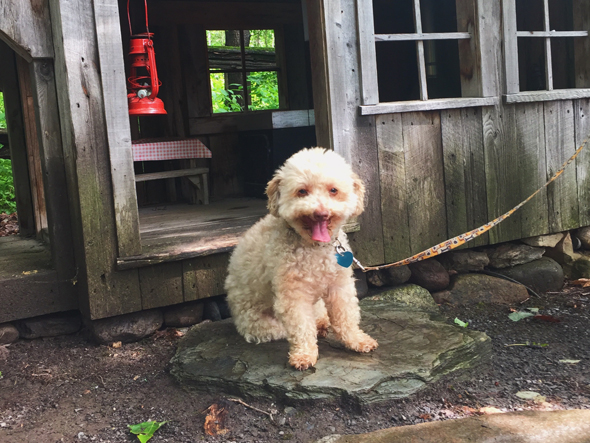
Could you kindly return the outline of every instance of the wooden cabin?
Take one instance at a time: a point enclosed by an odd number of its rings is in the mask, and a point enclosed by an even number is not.
[[[151,0],[147,2],[165,115],[129,116],[127,99],[128,53],[131,32],[145,32],[144,1],[131,0],[128,14],[126,0],[0,0],[0,90],[4,93],[21,236],[0,239],[0,322],[77,308],[90,320],[221,295],[228,256],[241,234],[266,212],[263,188],[274,170],[294,151],[317,144],[344,155],[367,184],[367,211],[348,227],[356,255],[364,264],[375,265],[400,259],[480,225],[510,209],[546,182],[590,132],[590,0]],[[586,149],[556,182],[498,227],[473,242],[473,247],[590,226],[590,147]],[[206,154],[143,160],[136,153],[138,145],[153,143],[162,148],[169,140],[196,143]],[[275,103],[263,109],[253,106],[251,73],[264,72],[276,79]],[[239,94],[240,107],[219,113],[212,83],[216,74],[237,86],[223,94]],[[252,30],[272,31],[273,46],[257,51],[246,41]],[[209,39],[213,31],[235,36],[232,44],[212,45]]]

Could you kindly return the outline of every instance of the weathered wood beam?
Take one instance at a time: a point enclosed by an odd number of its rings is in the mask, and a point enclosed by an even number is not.
[[[51,21],[49,15],[49,6],[48,1],[3,0],[0,4],[0,39],[7,43],[15,52],[29,62],[35,58],[53,58],[53,45],[51,31]]]
[[[115,263],[118,255],[117,228],[111,178],[111,164],[109,156],[109,129],[106,123],[103,87],[100,73],[101,65],[99,55],[93,4],[91,0],[72,2],[65,0],[50,0],[53,37],[55,41],[55,73],[60,115],[60,121],[71,208],[75,255],[79,271],[78,278],[81,293],[80,308],[91,319],[101,318],[141,310],[141,298],[137,271],[116,272]]]

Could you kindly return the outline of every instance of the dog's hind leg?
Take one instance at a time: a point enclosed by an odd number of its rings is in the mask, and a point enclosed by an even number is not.
[[[262,343],[286,338],[286,332],[281,322],[277,320],[271,308],[261,311],[254,309],[244,310],[234,315],[234,322],[239,333],[250,343]]]

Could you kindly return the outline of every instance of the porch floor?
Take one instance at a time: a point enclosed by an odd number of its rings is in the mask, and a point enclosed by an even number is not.
[[[139,214],[142,254],[138,256],[118,258],[116,267],[121,270],[145,266],[167,261],[181,260],[201,256],[229,251],[236,245],[240,236],[250,227],[267,213],[266,200],[251,198],[230,198],[207,205],[172,204],[140,208]]]

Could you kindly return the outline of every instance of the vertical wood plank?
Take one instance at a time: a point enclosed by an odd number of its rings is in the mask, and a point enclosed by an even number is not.
[[[384,259],[378,155],[374,116],[360,116],[358,110],[360,103],[360,62],[358,52],[357,18],[355,0],[319,0],[319,8],[325,20],[326,51],[325,55],[327,66],[327,84],[313,82],[316,129],[318,121],[318,106],[322,109],[325,105],[315,100],[316,88],[329,88],[321,96],[321,100],[326,100],[330,126],[326,129],[331,132],[332,145],[324,147],[330,147],[350,162],[354,171],[363,179],[366,188],[365,211],[359,218],[361,230],[350,235],[351,246],[362,262],[375,264],[383,263]],[[310,15],[310,38],[317,30],[312,29],[311,14],[318,11],[312,8],[308,11]],[[318,132],[318,142],[330,138]],[[315,20],[314,26],[322,25]]]
[[[361,73],[361,104],[366,105],[373,105],[379,103],[377,71],[373,11],[373,0],[357,0],[358,27],[359,43],[359,50]]]
[[[564,101],[545,102],[544,107],[547,172],[547,179],[551,177],[574,152],[576,148],[575,143],[573,101],[568,100]],[[576,179],[576,168],[568,167],[561,176],[547,187],[549,215],[549,227],[552,232],[558,232],[578,227],[579,221],[579,214],[578,195]]]
[[[578,197],[579,205],[579,222],[580,226],[590,226],[590,147],[587,145],[578,156],[576,160]],[[590,99],[581,99],[573,101],[576,126],[576,146],[579,147],[586,138],[590,136]]]
[[[118,248],[118,254],[122,257],[141,254],[141,244],[139,232],[139,219],[134,176],[130,128],[127,101],[125,68],[123,60],[119,14],[117,0],[93,0],[96,30],[96,39],[100,68],[100,75],[103,97],[106,129],[114,203]]]
[[[447,232],[443,170],[443,163],[440,114],[436,112],[414,112],[402,114],[403,137],[405,157],[406,187],[408,203],[410,234],[410,244],[412,253],[419,252],[445,240]]]
[[[446,206],[448,230],[448,237],[453,237],[482,225],[488,221],[486,195],[484,150],[483,145],[483,133],[481,109],[441,110],[442,139],[443,147],[445,188],[446,192]],[[468,247],[488,244],[488,235],[484,234],[469,243]]]
[[[183,78],[186,91],[186,99],[188,114],[189,118],[210,116],[212,112],[212,108],[210,90],[210,81],[208,63],[208,56],[206,32],[205,28],[201,25],[183,25],[179,27],[179,37],[180,51],[183,55],[182,60],[182,64]]]
[[[20,234],[24,236],[30,236],[35,235],[35,219],[33,211],[32,191],[30,186],[24,120],[20,97],[15,53],[1,40],[0,43],[0,77],[2,81],[6,120],[9,130],[8,134],[15,190],[15,197],[18,215]]]
[[[517,136],[517,143],[515,147],[519,158],[519,199],[523,200],[545,184],[546,171],[543,103],[514,104]],[[520,209],[521,226],[523,238],[549,233],[547,198],[546,190],[543,190],[533,199]]]
[[[468,32],[472,35],[470,39],[462,39],[457,42],[459,50],[460,70],[462,97],[482,97],[481,67],[481,60],[479,48],[479,33],[478,26],[479,22],[477,13],[475,7],[475,0],[456,0],[457,24],[457,32]]]
[[[139,269],[139,277],[142,301],[142,309],[150,309],[179,303],[183,302],[183,283],[182,262],[170,262]]]
[[[502,26],[502,16],[501,3],[497,1],[481,0],[477,0],[477,22],[478,40],[481,68],[481,84],[482,96],[486,97],[495,96],[499,96],[503,91],[503,80],[502,76],[504,60],[502,56],[502,49],[503,39],[501,38]]]
[[[486,178],[486,185],[488,209],[488,218],[493,219],[509,210],[520,202],[520,182],[519,178],[516,128],[514,107],[501,108],[496,106],[482,108]],[[521,238],[521,215],[518,211],[510,217],[492,229],[489,233],[490,244]]]
[[[91,320],[141,310],[141,301],[137,269],[120,273],[115,270],[118,247],[108,143],[107,127],[105,119],[104,99],[97,46],[93,2],[89,0],[73,2],[65,0],[49,0],[53,36],[55,43],[55,73],[59,104],[60,122],[70,204],[75,254],[78,267],[78,282],[80,294],[85,294],[80,299],[80,308]],[[121,144],[126,143],[121,132]]]
[[[388,263],[400,260],[411,255],[410,238],[410,230],[408,208],[408,194],[406,188],[405,158],[402,125],[402,114],[393,114],[389,115],[379,115],[376,119],[377,143],[379,155],[379,168],[381,192],[381,203],[385,261]]]
[[[62,292],[64,297],[75,288],[72,279],[77,273],[73,247],[72,229],[68,197],[66,176],[60,126],[57,94],[53,64],[51,60],[36,60],[32,61],[31,72],[37,134],[43,173],[43,184],[46,191],[46,201],[49,237],[53,264],[62,283]]]
[[[23,59],[17,56],[17,68],[22,107],[28,163],[29,176],[35,220],[35,228],[38,236],[42,236],[42,231],[47,229],[47,214],[44,189],[43,184],[43,177],[36,124],[31,81],[31,76],[29,70],[29,64]]]
[[[227,273],[227,268],[230,254],[226,253],[224,254],[217,254],[185,261],[183,263],[183,273],[184,301],[190,301],[220,295],[225,293],[224,284]]]
[[[515,0],[502,0],[504,40],[505,78],[506,76],[506,94],[512,94],[520,92],[519,85],[518,62],[517,33],[516,12],[516,7]]]
[[[590,38],[574,38],[574,45],[575,73],[575,88],[586,88],[590,87],[590,57],[587,55],[590,54]],[[585,1],[573,1],[573,12],[574,30],[585,30],[590,28],[590,3]]]

